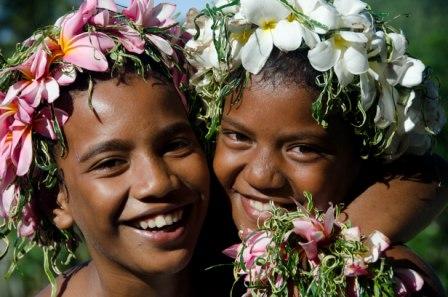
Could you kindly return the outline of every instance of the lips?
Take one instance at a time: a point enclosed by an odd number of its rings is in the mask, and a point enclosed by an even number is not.
[[[255,224],[261,222],[269,217],[269,212],[272,208],[271,202],[273,202],[276,206],[281,207],[288,209],[295,208],[295,204],[292,199],[278,198],[266,196],[261,197],[248,195],[243,194],[237,191],[233,191],[232,195],[231,195],[233,199],[239,199],[241,203],[242,207],[248,218]]]

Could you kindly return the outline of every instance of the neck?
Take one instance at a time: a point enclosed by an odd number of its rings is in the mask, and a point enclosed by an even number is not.
[[[123,274],[123,269],[118,270],[110,267],[104,268],[91,261],[86,269],[85,278],[85,282],[91,296],[112,297],[118,296],[137,297],[183,297],[192,296],[191,291],[189,275],[189,269],[187,268],[177,273],[157,274],[142,276],[136,275],[129,272]]]

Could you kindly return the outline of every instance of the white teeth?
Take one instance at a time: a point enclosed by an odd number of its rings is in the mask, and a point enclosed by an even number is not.
[[[171,225],[173,223],[173,219],[172,214],[171,216],[170,214],[166,216],[165,219],[166,224]]]
[[[138,222],[138,224],[141,229],[151,229],[157,227],[157,228],[161,228],[165,226],[171,225],[181,220],[183,214],[183,210],[178,210],[171,213],[155,216],[157,217]]]
[[[161,227],[166,225],[166,220],[165,222],[164,216],[160,215],[155,218],[156,227],[160,228]]]
[[[148,223],[144,221],[142,221],[139,223],[141,228],[144,229],[146,229],[148,227]]]
[[[150,228],[154,228],[156,227],[156,223],[155,220],[149,220],[147,221],[148,225],[146,225]],[[145,227],[144,229],[146,229]]]
[[[269,203],[263,203],[259,201],[255,200],[249,200],[250,204],[251,207],[260,212],[263,212],[271,210],[271,207]]]

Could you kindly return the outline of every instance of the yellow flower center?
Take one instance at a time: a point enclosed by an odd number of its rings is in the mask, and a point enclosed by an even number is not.
[[[293,22],[295,19],[296,21],[296,19],[295,15],[291,13],[287,18],[288,22]]]
[[[14,101],[8,104],[9,105],[0,106],[0,110],[4,112],[1,114],[7,114],[11,115],[17,113],[18,111],[18,103]]]
[[[335,34],[334,39],[334,43],[335,47],[340,49],[342,48],[346,48],[347,46],[347,41],[343,38],[339,35],[341,34]]]
[[[236,40],[242,44],[246,44],[253,31],[254,30],[245,29],[247,30],[242,30],[241,32],[233,33],[231,34],[231,38],[234,40]]]
[[[276,20],[272,19],[273,20],[268,20],[264,21],[261,27],[264,30],[271,30],[275,28],[277,23]]]

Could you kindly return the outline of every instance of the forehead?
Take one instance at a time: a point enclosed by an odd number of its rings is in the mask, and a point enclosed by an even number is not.
[[[231,100],[226,100],[223,115],[223,119],[242,119],[246,125],[256,125],[261,128],[269,129],[269,127],[274,127],[281,126],[285,129],[295,126],[307,126],[311,128],[322,129],[312,116],[312,103],[318,94],[309,89],[294,85],[281,85],[276,86],[254,82],[250,86],[244,89],[240,101],[236,104],[231,104]]]
[[[92,107],[89,106],[89,91],[76,91],[71,93],[73,104],[73,109],[67,122],[63,127],[68,141],[69,148],[79,148],[79,146],[110,138],[126,138],[139,137],[140,133],[154,134],[159,130],[175,122],[187,122],[186,114],[180,99],[173,87],[169,84],[153,78],[145,80],[138,77],[132,77],[124,83],[114,79],[96,82],[91,99]]]

